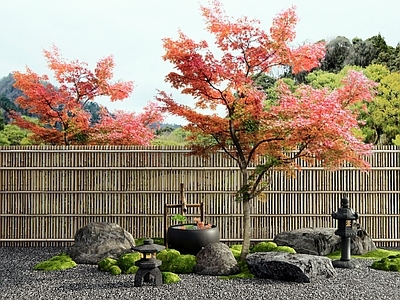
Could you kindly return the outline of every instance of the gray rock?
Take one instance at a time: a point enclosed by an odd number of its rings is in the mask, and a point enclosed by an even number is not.
[[[297,253],[316,255],[324,256],[337,250],[341,248],[341,237],[335,235],[335,228],[302,228],[297,230],[282,232],[275,236],[274,241],[278,246],[289,246],[295,249]]]
[[[357,234],[353,237],[351,239],[351,254],[357,254],[361,255],[366,253],[372,251],[376,250],[377,248],[375,244],[369,235],[366,231],[366,230],[361,227],[359,223],[353,222],[353,227],[352,225],[353,230],[355,230]]]
[[[231,251],[228,246],[222,243],[214,243],[206,245],[202,250],[200,250],[197,255],[197,262],[195,268],[195,273],[202,275],[213,275],[217,276],[230,275],[236,274],[240,272],[240,268]]]
[[[341,237],[335,234],[336,228],[302,228],[297,230],[282,232],[275,236],[274,241],[277,245],[284,246],[289,246],[295,249],[297,253],[325,256],[337,250],[341,250]],[[351,238],[351,254],[364,254],[370,251],[376,250],[376,246],[366,231],[357,223],[353,221],[353,230],[355,230],[357,234]]]
[[[68,248],[67,252],[76,263],[87,264],[96,264],[103,259],[107,257],[111,257],[116,259],[121,255],[131,251],[131,248],[135,246],[135,241],[131,234],[115,223],[99,222],[93,222],[79,229],[76,233],[74,239],[74,244]]]
[[[256,277],[263,278],[286,281],[301,282],[305,282],[307,283],[319,278],[327,278],[335,276],[336,272],[332,265],[331,260],[325,257],[305,254],[292,254],[284,252],[259,252],[248,255],[246,259],[250,270]]]

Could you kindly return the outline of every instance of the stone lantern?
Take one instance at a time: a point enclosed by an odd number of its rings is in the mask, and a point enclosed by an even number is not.
[[[141,253],[141,259],[134,264],[139,267],[139,268],[135,276],[134,286],[139,287],[143,285],[143,282],[153,283],[153,285],[157,286],[162,285],[163,281],[162,278],[162,274],[158,267],[163,263],[156,259],[156,253],[164,249],[165,247],[160,245],[154,244],[152,239],[146,239],[143,245],[132,247],[132,249]]]
[[[349,206],[349,201],[345,195],[341,200],[341,206],[337,212],[332,213],[332,217],[338,220],[338,228],[335,232],[336,235],[341,236],[341,259],[333,261],[332,263],[334,267],[343,268],[353,268],[357,267],[357,264],[351,260],[351,237],[356,236],[357,232],[353,230],[353,221],[359,218],[358,213],[353,211]]]

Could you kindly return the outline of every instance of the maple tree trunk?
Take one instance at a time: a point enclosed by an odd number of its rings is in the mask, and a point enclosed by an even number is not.
[[[245,196],[245,199],[243,199],[243,241],[241,255],[240,257],[241,261],[245,261],[247,255],[248,255],[250,247],[250,230],[251,226],[250,213],[250,201],[248,193],[246,198]]]

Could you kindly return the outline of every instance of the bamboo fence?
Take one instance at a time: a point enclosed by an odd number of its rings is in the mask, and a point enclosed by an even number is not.
[[[188,207],[187,215],[189,219],[201,215],[194,204],[203,203],[206,222],[219,226],[222,241],[240,242],[242,238],[242,214],[241,203],[235,201],[235,194],[241,183],[239,170],[232,160],[227,157],[220,151],[207,158],[191,155],[189,150],[183,148],[100,146],[34,146],[16,147],[0,147],[0,246],[56,246],[72,244],[75,231],[91,222],[101,221],[118,223],[136,238],[162,237],[172,214],[181,212],[173,206],[180,203],[181,185],[185,188],[185,196]],[[352,208],[360,214],[359,224],[367,230],[378,246],[400,247],[399,221],[400,159],[400,147],[385,147],[375,149],[367,159],[371,164],[371,171],[365,172],[348,166],[338,171],[329,171],[302,163],[302,171],[288,177],[283,172],[272,171],[268,174],[269,186],[258,199],[252,201],[252,241],[271,240],[278,232],[308,227],[337,227],[330,214],[339,208],[342,195],[347,194]],[[165,212],[165,204],[172,208]],[[164,220],[164,212],[169,220]]]

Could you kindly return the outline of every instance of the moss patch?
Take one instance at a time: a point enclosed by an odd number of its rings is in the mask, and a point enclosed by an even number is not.
[[[176,274],[171,272],[162,272],[163,283],[166,284],[171,284],[176,283],[180,281],[180,279],[179,275]]]
[[[351,255],[352,258],[361,258],[377,260],[380,259],[393,255],[395,256],[396,255],[400,254],[400,251],[381,249],[376,249],[378,250],[371,251],[362,255]],[[341,250],[339,250],[334,252],[327,255],[328,258],[333,259],[340,259],[341,257]]]
[[[77,264],[72,260],[70,256],[64,253],[61,254],[53,257],[48,260],[41,262],[34,266],[34,270],[48,271],[63,270],[72,268],[76,266]]]
[[[122,273],[127,274],[134,274],[137,272],[138,268],[135,264],[136,261],[140,260],[140,253],[136,252],[132,252],[134,253],[129,253],[121,255],[118,259],[117,262],[118,267],[121,269]]]
[[[106,258],[105,258],[98,263],[98,269],[102,271],[109,271],[109,269],[113,266],[117,264],[117,260],[109,257],[108,257]]]
[[[196,256],[188,254],[182,255],[181,256],[180,252],[174,249],[164,249],[157,254],[157,259],[162,260],[162,265],[159,267],[161,271],[166,272],[170,272],[174,273],[181,274],[193,273],[193,271],[197,261]]]
[[[277,247],[278,247],[276,243],[270,241],[268,242],[261,242],[256,244],[250,251],[250,253],[261,252],[267,252],[276,251]]]
[[[134,263],[140,259],[140,253],[136,252],[132,252],[134,253],[129,253],[121,255],[117,260],[109,257],[102,260],[98,263],[99,270],[109,272],[113,275],[128,274],[135,274],[139,268]]]
[[[400,254],[396,255],[391,255],[374,262],[371,266],[371,268],[387,271],[395,271],[400,272]]]

